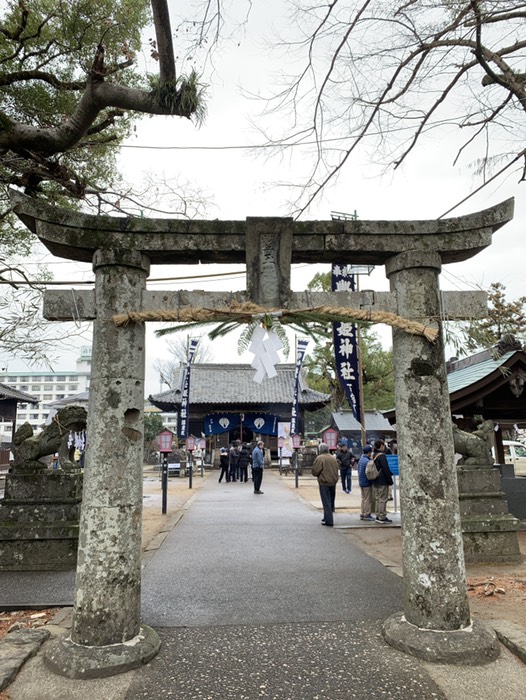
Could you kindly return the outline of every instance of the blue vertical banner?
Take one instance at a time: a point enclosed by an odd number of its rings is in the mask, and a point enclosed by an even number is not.
[[[180,412],[179,411],[178,432],[178,437],[185,440],[188,436],[189,414],[190,373],[191,365],[200,339],[190,339],[188,350],[188,357],[184,375],[183,387]]]
[[[345,394],[354,416],[358,422],[362,423],[360,393],[358,346],[358,330],[355,323],[341,322],[334,322],[333,327],[333,338],[334,344],[337,376],[344,390]],[[332,291],[356,291],[356,276],[351,272],[352,266],[332,264]]]
[[[290,436],[294,435],[297,431],[298,423],[297,424],[298,410],[299,378],[302,364],[309,341],[307,338],[296,338],[296,359],[294,381],[294,391],[291,414],[290,432]]]

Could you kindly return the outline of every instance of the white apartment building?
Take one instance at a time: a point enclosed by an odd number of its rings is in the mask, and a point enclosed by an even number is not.
[[[91,368],[91,346],[83,346],[80,350],[80,355],[76,362],[76,371],[8,372],[0,374],[0,382],[37,398],[40,404],[36,405],[22,403],[18,404],[16,429],[26,422],[30,423],[35,431],[39,430],[45,425],[51,404],[67,397],[86,391],[89,387]],[[12,422],[2,422],[0,426],[0,441],[10,442],[12,433]]]
[[[28,421],[35,432],[43,428],[47,421],[51,409],[54,413],[61,405],[61,400],[81,394],[89,389],[91,369],[92,353],[92,346],[83,346],[80,350],[80,355],[76,362],[76,371],[32,372],[10,372],[0,373],[0,383],[31,395],[38,399],[39,404],[19,403],[17,409],[17,420],[15,430]],[[12,421],[0,421],[0,444],[11,442],[12,430]],[[161,413],[166,428],[177,434],[177,413]],[[158,412],[149,402],[145,400],[145,412],[151,411]],[[86,405],[87,397],[83,396],[78,405]]]

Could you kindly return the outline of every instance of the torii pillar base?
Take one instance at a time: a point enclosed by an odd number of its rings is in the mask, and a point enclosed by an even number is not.
[[[126,672],[141,667],[155,657],[161,647],[161,642],[156,632],[147,625],[141,625],[139,634],[125,643],[94,647],[76,644],[70,637],[57,640],[46,653],[44,657],[45,665],[55,673],[73,679],[90,679],[107,677]]]
[[[472,621],[468,628],[457,630],[436,630],[419,628],[407,621],[402,613],[397,613],[386,620],[383,626],[383,637],[389,645],[403,652],[408,653],[424,660],[436,663],[459,665],[481,665],[492,662],[498,658],[500,653],[500,645],[496,634],[493,629],[476,620]]]

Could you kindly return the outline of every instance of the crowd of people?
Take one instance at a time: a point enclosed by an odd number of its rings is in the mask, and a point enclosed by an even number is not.
[[[219,484],[225,477],[225,482],[238,482],[247,483],[249,479],[249,467],[251,471],[250,478],[253,482],[255,494],[262,495],[261,486],[263,476],[264,458],[264,445],[263,441],[258,441],[254,443],[243,443],[238,440],[233,442],[229,449],[222,447],[220,453],[220,469]]]
[[[330,527],[334,525],[335,500],[337,483],[340,479],[343,492],[349,494],[352,488],[352,470],[356,467],[361,495],[361,506],[360,519],[366,521],[374,521],[381,524],[393,523],[387,516],[387,502],[392,499],[390,492],[393,482],[393,476],[386,455],[397,454],[397,442],[395,438],[388,443],[383,439],[376,439],[372,445],[365,445],[361,456],[358,460],[349,449],[346,441],[340,442],[336,454],[331,454],[327,444],[321,443],[318,448],[318,455],[313,464],[311,472],[317,478],[323,510],[322,525]],[[222,447],[220,451],[220,473],[218,481],[247,483],[250,479],[253,483],[255,494],[262,495],[261,487],[264,463],[264,442],[247,443],[237,440],[228,448]],[[373,479],[368,478],[366,470],[369,460],[373,460],[379,475]]]
[[[352,485],[352,468],[356,467],[358,474],[358,481],[361,493],[361,506],[360,519],[366,521],[374,521],[381,524],[388,524],[393,522],[387,516],[387,501],[393,499],[390,495],[390,489],[393,484],[393,476],[385,454],[397,454],[397,442],[394,438],[388,445],[384,439],[377,439],[373,445],[365,445],[361,457],[357,460],[348,447],[346,442],[341,442],[335,455],[331,454],[328,447],[324,442],[319,445],[319,453],[312,467],[312,474],[317,477],[323,510],[322,525],[332,527],[335,508],[336,485],[341,478],[342,492],[350,494]],[[373,480],[366,476],[366,466],[372,459],[378,471],[378,476]],[[375,516],[372,515],[374,497],[375,511]]]

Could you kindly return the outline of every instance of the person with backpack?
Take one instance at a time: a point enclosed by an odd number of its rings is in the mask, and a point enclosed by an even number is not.
[[[358,474],[358,479],[361,492],[361,509],[360,520],[371,521],[375,521],[375,518],[371,515],[372,505],[372,492],[373,482],[368,479],[365,473],[367,464],[371,458],[371,454],[373,449],[370,445],[366,445],[363,449],[363,453],[358,462],[357,468]]]
[[[392,519],[387,518],[386,506],[389,495],[389,486],[393,485],[393,476],[389,467],[387,459],[385,455],[385,442],[382,440],[376,440],[374,444],[373,460],[379,472],[378,477],[373,481],[373,485],[376,504],[376,522],[381,524],[392,523]]]

